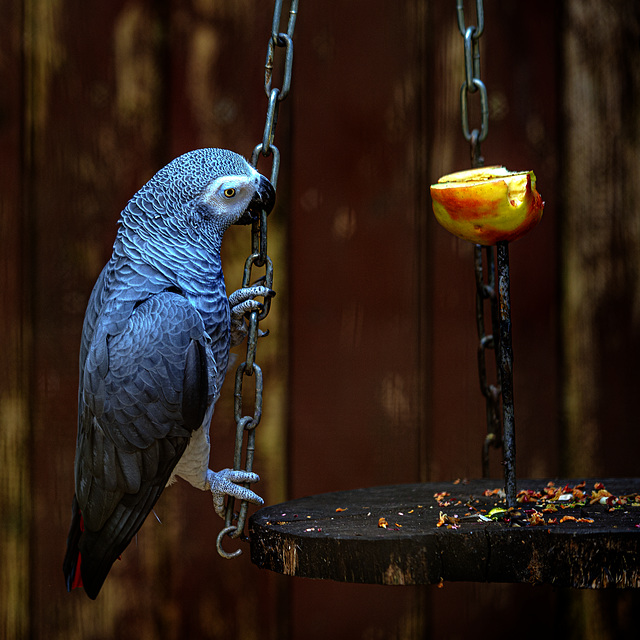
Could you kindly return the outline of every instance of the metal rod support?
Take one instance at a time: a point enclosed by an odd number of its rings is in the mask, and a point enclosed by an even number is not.
[[[506,499],[508,507],[515,507],[517,491],[516,482],[516,455],[515,424],[513,390],[513,358],[512,343],[510,297],[509,253],[508,242],[502,241],[497,244],[498,289],[499,297],[500,321],[500,338],[498,346],[498,355],[501,378],[503,418],[504,466]]]

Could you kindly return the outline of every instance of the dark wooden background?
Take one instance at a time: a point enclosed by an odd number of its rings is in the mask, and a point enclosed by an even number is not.
[[[5,0],[0,5],[0,352],[0,634],[7,638],[501,638],[636,638],[640,603],[634,592],[578,592],[523,585],[445,584],[443,589],[353,585],[287,578],[258,570],[245,555],[230,562],[217,557],[214,541],[221,526],[208,496],[180,483],[165,493],[149,521],[112,571],[97,602],[64,590],[61,568],[73,489],[78,347],[84,308],[96,276],[110,253],[119,212],[134,191],[171,158],[194,147],[223,146],[247,155],[261,139],[266,103],[262,82],[272,3],[246,0],[143,1]],[[472,246],[448,235],[432,218],[428,188],[440,175],[469,167],[468,148],[460,130],[458,95],[463,76],[463,47],[452,2],[300,2],[292,94],[282,105],[276,141],[283,155],[277,206],[270,219],[270,251],[275,263],[277,296],[267,323],[272,335],[258,347],[266,378],[265,414],[257,437],[259,490],[269,503],[322,492],[383,484],[479,477],[485,412],[477,381]],[[480,47],[491,112],[489,135],[482,148],[488,164],[535,170],[546,207],[541,225],[511,248],[518,476],[639,476],[640,295],[640,5],[632,0],[580,0],[525,2],[486,0],[486,28]],[[213,468],[231,465],[233,433],[231,388],[228,384],[215,416]],[[238,287],[249,244],[247,229],[236,229],[226,238],[225,267],[229,290]],[[492,475],[500,476],[499,458],[492,456]]]

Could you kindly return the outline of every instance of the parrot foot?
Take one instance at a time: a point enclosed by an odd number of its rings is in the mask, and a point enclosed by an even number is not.
[[[247,488],[236,484],[244,482],[254,483],[259,481],[259,476],[255,473],[243,471],[238,471],[230,469],[224,469],[218,472],[207,470],[207,484],[212,494],[215,512],[221,517],[225,518],[225,506],[224,502],[227,495],[240,500],[245,500],[254,504],[263,505],[264,503],[263,499],[254,492]]]
[[[253,286],[241,288],[232,293],[229,297],[229,301],[231,309],[231,346],[239,345],[246,338],[248,331],[248,327],[245,321],[245,315],[254,311],[260,311],[264,308],[263,304],[253,298],[258,297],[270,298],[275,295],[275,291],[267,287],[260,285],[253,285]],[[259,332],[260,337],[266,335],[266,332]]]

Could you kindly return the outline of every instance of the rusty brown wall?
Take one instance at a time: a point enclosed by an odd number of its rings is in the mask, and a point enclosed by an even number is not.
[[[64,590],[61,567],[73,486],[78,343],[86,300],[113,241],[118,213],[132,193],[168,160],[194,147],[223,146],[248,155],[261,138],[266,106],[262,78],[272,3],[239,0],[143,1],[7,0],[0,5],[0,294],[0,511],[0,635],[9,638],[374,638],[539,637],[540,627],[522,623],[533,611],[544,612],[543,635],[601,638],[631,637],[638,601],[632,594],[576,594],[526,586],[445,584],[445,589],[376,587],[290,579],[257,570],[245,556],[231,562],[218,558],[214,546],[220,526],[209,497],[179,483],[164,494],[152,517],[114,568],[97,602]],[[299,2],[292,94],[281,108],[276,141],[283,155],[277,207],[271,217],[270,240],[278,293],[268,323],[272,335],[258,347],[265,371],[265,416],[257,438],[260,491],[269,503],[337,489],[479,476],[485,412],[477,381],[472,246],[449,236],[432,218],[427,187],[442,174],[469,167],[468,147],[460,130],[458,95],[463,78],[463,50],[453,2]],[[511,248],[518,475],[636,475],[639,436],[633,390],[638,388],[638,227],[640,18],[636,3],[487,1],[480,60],[490,102],[489,135],[482,148],[487,163],[534,170],[547,207],[541,225]],[[215,414],[213,467],[230,465],[233,444],[232,391],[228,383]],[[238,286],[249,243],[245,229],[228,236],[224,256],[229,289]],[[499,457],[492,456],[491,474],[501,474]]]

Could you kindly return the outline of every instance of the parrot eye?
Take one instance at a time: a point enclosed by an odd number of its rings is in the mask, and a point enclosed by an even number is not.
[[[232,198],[234,197],[236,193],[236,189],[234,188],[226,188],[223,193],[226,198]]]

